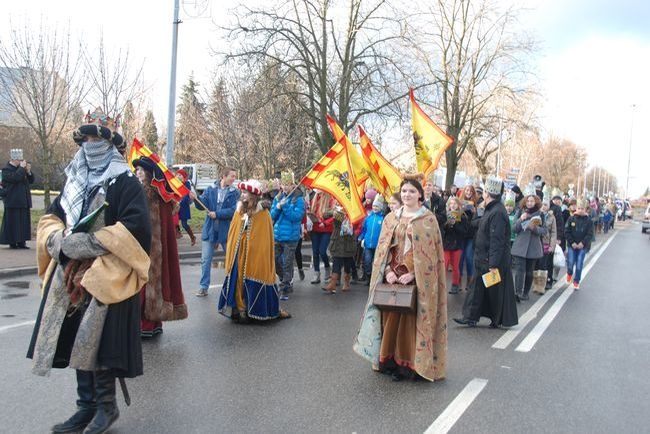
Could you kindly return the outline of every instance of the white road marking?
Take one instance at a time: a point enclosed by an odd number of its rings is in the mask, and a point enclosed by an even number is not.
[[[31,320],[33,321],[28,321],[9,325],[0,327],[0,333],[2,333],[12,329],[15,328],[31,325],[35,325],[35,320]]]
[[[553,305],[539,322],[514,351],[520,352],[529,352],[534,346],[552,322],[568,299],[575,291],[572,287],[568,287],[558,298]],[[582,274],[582,282],[599,258],[604,252],[608,246],[613,240],[617,234],[616,232],[599,250],[585,267]]]
[[[488,379],[475,378],[469,382],[459,394],[447,407],[429,427],[424,434],[446,434],[460,418],[463,414],[485,387],[488,383]]]
[[[558,276],[558,280],[551,290],[547,290],[544,296],[538,299],[519,319],[519,324],[508,329],[492,346],[492,348],[499,349],[506,349],[517,337],[522,331],[532,320],[536,318],[538,313],[544,306],[560,288],[561,286],[565,285],[566,274],[562,274],[561,276]],[[605,244],[601,246],[596,254],[583,269],[583,278],[587,273],[588,269],[590,269],[601,254],[617,233],[615,233]]]

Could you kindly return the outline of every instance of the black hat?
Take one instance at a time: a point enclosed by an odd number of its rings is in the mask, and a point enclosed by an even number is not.
[[[95,136],[100,137],[109,141],[122,152],[125,150],[125,144],[123,138],[117,131],[119,127],[119,117],[114,119],[104,114],[102,110],[98,106],[93,113],[88,112],[84,117],[84,124],[73,132],[73,139],[78,145],[82,144],[86,136]]]

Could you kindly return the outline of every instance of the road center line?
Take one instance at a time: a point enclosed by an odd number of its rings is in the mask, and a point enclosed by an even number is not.
[[[571,286],[562,293],[544,316],[514,351],[521,352],[529,352],[534,346],[552,322],[568,299],[575,291]],[[582,277],[584,279],[599,258],[604,252],[608,246],[613,240],[617,234],[616,232],[599,250],[583,270]]]
[[[33,325],[35,324],[35,320],[31,320],[33,321],[28,321],[0,327],[0,333],[2,333],[14,328],[16,328],[29,325]]]
[[[424,434],[446,434],[460,418],[467,409],[488,383],[487,379],[473,378],[459,394],[427,429]]]

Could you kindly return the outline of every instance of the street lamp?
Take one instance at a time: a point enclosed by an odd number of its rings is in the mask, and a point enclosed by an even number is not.
[[[628,160],[627,167],[626,186],[625,193],[625,199],[629,198],[629,188],[630,170],[631,156],[632,142],[633,130],[634,114],[635,104],[632,104],[631,109],[632,113],[631,114],[630,132],[629,143]]]

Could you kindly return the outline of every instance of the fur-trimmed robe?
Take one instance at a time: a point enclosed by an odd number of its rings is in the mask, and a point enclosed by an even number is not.
[[[162,321],[181,320],[188,317],[188,312],[182,288],[175,225],[174,227],[172,212],[174,205],[173,201],[165,202],[159,195],[156,189],[150,185],[143,185],[149,208],[152,236],[150,255],[149,281],[144,289],[144,300],[143,319],[155,322]]]
[[[226,316],[232,317],[233,310],[238,310],[237,298],[241,304],[243,298],[245,313],[248,317],[260,320],[276,319],[279,315],[279,291],[275,281],[274,241],[272,220],[269,212],[258,203],[257,209],[251,217],[242,211],[242,203],[239,202],[229,228],[225,264],[226,276],[219,299],[218,306],[218,311]]]
[[[430,381],[443,379],[446,375],[447,349],[447,296],[442,239],[436,218],[428,209],[422,207],[411,220],[413,239],[413,250],[415,281],[417,286],[416,336],[412,336],[416,343],[414,370],[421,376]],[[400,209],[397,216],[392,212],[385,217],[375,254],[369,291],[369,296],[359,330],[353,346],[354,351],[373,364],[373,368],[378,368],[382,336],[381,311],[372,304],[373,295],[377,284],[384,281],[384,273],[394,232],[399,222]]]

